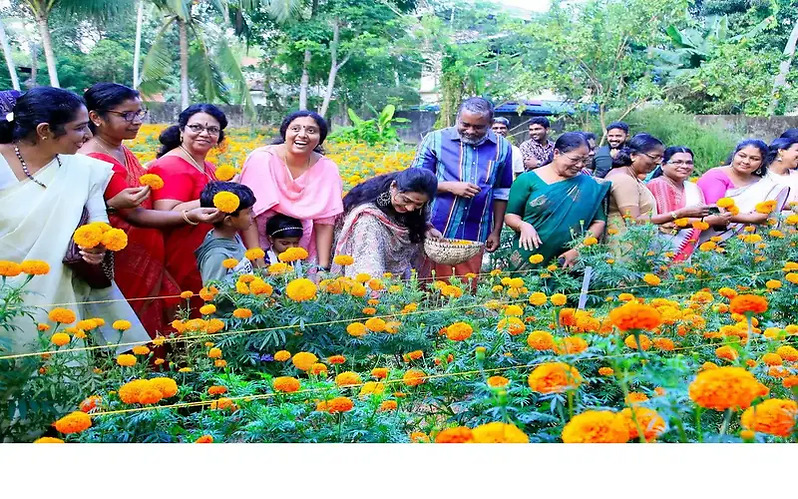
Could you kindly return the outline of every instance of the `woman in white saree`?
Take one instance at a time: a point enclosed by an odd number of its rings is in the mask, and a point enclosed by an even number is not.
[[[794,210],[798,205],[798,136],[792,135],[787,136],[783,136],[773,141],[769,147],[768,162],[768,171],[766,176],[778,184],[790,188],[790,192],[786,203],[782,210]]]
[[[34,277],[26,286],[25,307],[32,307],[33,322],[28,316],[18,316],[11,322],[13,328],[0,330],[0,337],[5,337],[11,349],[2,354],[28,353],[40,350],[36,323],[47,323],[48,312],[55,307],[69,308],[76,313],[78,320],[97,317],[105,320],[105,325],[91,331],[96,344],[106,344],[147,341],[149,337],[114,283],[110,288],[93,289],[75,276],[62,262],[71,242],[72,234],[80,222],[84,207],[88,210],[89,222],[108,222],[103,193],[111,177],[112,165],[75,153],[90,136],[87,111],[82,99],[69,91],[47,87],[37,87],[17,99],[12,111],[4,110],[0,116],[0,260],[19,262],[26,260],[43,260],[51,266],[48,274]],[[82,250],[84,261],[97,265],[102,261],[105,249]],[[133,326],[121,334],[112,328],[112,323],[120,319],[128,320]],[[9,284],[16,287],[26,279],[25,274],[7,279]],[[131,346],[120,346],[117,351],[129,350]]]

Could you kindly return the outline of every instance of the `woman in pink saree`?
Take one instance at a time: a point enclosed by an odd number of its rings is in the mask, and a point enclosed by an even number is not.
[[[266,224],[271,217],[278,213],[301,220],[303,227],[303,235],[299,245],[308,251],[310,261],[325,269],[330,269],[335,218],[343,212],[342,194],[343,184],[336,164],[322,154],[320,147],[326,137],[328,129],[326,122],[320,115],[310,111],[297,111],[284,119],[280,128],[281,140],[279,144],[258,148],[250,154],[245,163],[239,181],[254,191],[256,202],[253,209],[256,223],[242,235],[247,248],[259,247],[267,251],[270,246],[265,229]],[[254,263],[262,265],[262,261]]]

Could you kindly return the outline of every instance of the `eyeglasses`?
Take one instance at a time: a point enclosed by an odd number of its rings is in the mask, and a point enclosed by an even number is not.
[[[668,161],[667,164],[678,166],[686,165],[690,166],[694,166],[694,161],[690,160],[686,161],[679,160],[677,161]]]
[[[662,161],[664,156],[660,154],[660,155],[653,156],[647,153],[643,153],[644,155],[648,157],[654,161],[658,163]]]
[[[194,133],[199,134],[206,130],[208,134],[212,136],[218,136],[222,130],[218,127],[214,126],[210,126],[206,127],[202,125],[194,123],[196,124],[187,125],[186,127]]]
[[[115,114],[122,117],[126,121],[132,123],[137,119],[142,120],[148,115],[148,111],[144,109],[141,109],[137,111],[124,112],[114,111],[107,111],[108,113]]]

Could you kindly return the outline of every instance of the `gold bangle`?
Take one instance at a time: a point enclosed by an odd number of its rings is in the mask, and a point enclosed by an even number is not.
[[[187,210],[183,210],[182,212],[182,216],[185,222],[190,225],[195,226],[199,224],[199,222],[193,222],[189,219],[187,214]]]

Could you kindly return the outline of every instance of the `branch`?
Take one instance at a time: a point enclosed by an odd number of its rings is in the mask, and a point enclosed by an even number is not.
[[[351,57],[351,53],[348,53],[340,63],[336,65],[336,71],[340,70],[342,66],[343,66],[349,61]]]

